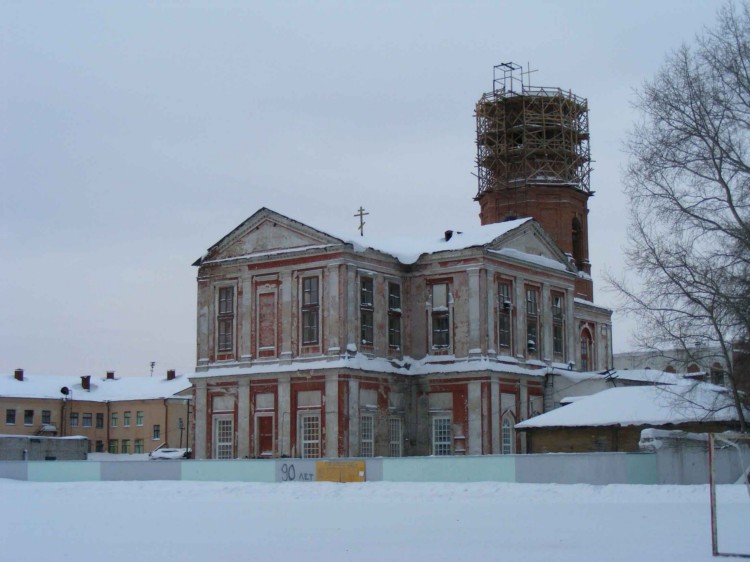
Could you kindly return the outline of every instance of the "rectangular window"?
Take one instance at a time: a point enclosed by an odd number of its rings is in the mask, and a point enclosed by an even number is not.
[[[34,421],[34,410],[24,410],[24,425],[33,425]]]
[[[440,456],[451,455],[452,451],[452,437],[451,418],[442,416],[433,418],[433,455]]]
[[[306,414],[301,416],[300,422],[301,436],[301,448],[302,458],[320,458],[320,414]]]
[[[432,329],[433,339],[433,348],[447,348],[450,342],[449,335],[449,318],[447,314],[442,314],[438,315],[433,315]]]
[[[500,353],[511,355],[512,329],[512,312],[511,289],[511,284],[507,282],[500,282],[498,285],[498,344]]]
[[[124,454],[128,454],[130,453],[129,448],[129,440],[127,439],[123,439],[121,443],[121,453]]]
[[[372,457],[374,453],[374,419],[372,415],[366,414],[368,415],[362,415],[360,421],[360,455],[363,457]]]
[[[402,457],[402,424],[400,418],[393,417],[389,419],[389,457]]]
[[[233,424],[233,418],[224,416],[220,417],[214,417],[214,434],[215,440],[214,449],[215,447],[214,456],[217,459],[232,459],[234,455],[233,444],[234,446],[233,437],[234,433]]]
[[[401,306],[401,298],[400,285],[396,283],[388,283],[388,344],[390,349],[397,350],[401,350],[401,317],[402,313]]]
[[[102,413],[97,413],[96,416],[96,428],[100,429],[104,427],[104,414]]]
[[[302,345],[308,345],[317,344],[319,340],[319,282],[318,277],[307,277],[302,279]]]
[[[47,425],[51,424],[51,411],[49,410],[42,410],[42,424],[47,424]]]
[[[79,425],[79,413],[77,412],[71,412],[70,415],[70,427],[78,427]]]
[[[363,277],[360,281],[360,338],[362,346],[372,346],[374,339],[374,279],[367,277]]]
[[[91,428],[92,426],[92,414],[90,413],[83,413],[82,418],[82,427],[87,428]]]
[[[111,454],[118,454],[118,440],[109,440],[108,448],[108,452]]]
[[[152,438],[153,440],[157,440],[161,438],[160,425],[156,423],[153,427]]]
[[[16,410],[14,409],[6,409],[6,425],[15,425],[16,421]]]
[[[448,284],[435,284],[432,288],[432,347],[435,349],[447,349],[450,345],[449,317],[448,298]]]
[[[113,428],[118,427],[118,413],[114,412],[112,413],[111,414],[111,427]]]
[[[142,411],[137,411],[136,416],[136,425],[140,427],[144,425],[144,412]]]
[[[389,348],[397,351],[401,349],[401,315],[389,315],[388,322],[388,336]]]
[[[234,287],[221,287],[219,290],[219,301],[217,322],[218,326],[218,352],[230,352],[233,350],[234,334]]]
[[[526,339],[527,355],[535,359],[539,354],[539,326],[538,303],[538,289],[528,287],[526,290],[526,313],[527,335]]]
[[[555,360],[560,361],[564,361],[564,299],[562,295],[556,294],[552,294],[552,309],[553,331],[553,355]]]
[[[97,440],[95,446],[95,452],[100,453],[104,452],[104,444],[103,440]]]
[[[137,454],[142,454],[144,451],[144,440],[142,439],[135,439],[134,444],[134,453]]]
[[[131,413],[130,411],[126,411],[124,412],[123,421],[123,427],[130,427],[131,423]]]

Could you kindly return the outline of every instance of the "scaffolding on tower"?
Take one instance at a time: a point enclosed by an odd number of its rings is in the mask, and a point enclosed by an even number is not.
[[[589,179],[591,168],[587,100],[559,88],[530,86],[531,70],[524,71],[520,65],[510,62],[493,66],[493,91],[483,94],[476,106],[477,138],[477,170],[478,184],[477,201],[485,193],[501,190],[512,190],[530,185],[568,186],[591,194]]]

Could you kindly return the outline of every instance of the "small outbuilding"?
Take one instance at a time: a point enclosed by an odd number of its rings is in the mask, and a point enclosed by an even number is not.
[[[89,447],[89,440],[84,436],[61,437],[6,435],[0,435],[0,461],[27,461],[50,460],[86,460]]]
[[[515,429],[525,432],[527,441],[527,452],[532,453],[605,451],[610,452],[639,452],[639,440],[642,429],[652,428],[698,432],[719,432],[727,430],[736,430],[739,426],[737,416],[731,397],[725,388],[705,383],[683,382],[679,384],[612,388],[587,397],[582,397],[567,405],[517,424]]]

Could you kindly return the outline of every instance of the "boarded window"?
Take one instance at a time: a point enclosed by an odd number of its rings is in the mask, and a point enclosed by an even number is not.
[[[259,295],[258,300],[258,353],[259,357],[271,357],[276,355],[276,350],[277,334],[276,336],[277,323],[276,312],[277,314],[276,293],[264,293]]]

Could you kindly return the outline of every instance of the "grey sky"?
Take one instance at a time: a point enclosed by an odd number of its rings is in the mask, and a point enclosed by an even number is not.
[[[501,62],[532,63],[534,85],[559,86],[589,99],[594,198],[590,202],[590,243],[597,303],[614,306],[614,296],[603,291],[602,269],[619,270],[626,226],[626,201],[621,192],[622,141],[635,116],[630,106],[633,88],[654,75],[667,52],[692,39],[704,24],[712,24],[719,2],[685,1],[575,2],[305,2],[253,3],[28,2],[0,4],[0,195],[0,373],[22,366],[30,373],[99,374],[110,368],[122,375],[146,374],[151,360],[160,374],[170,367],[189,372],[195,361],[195,269],[189,265],[216,241],[263,205],[318,227],[356,227],[355,210],[362,204],[369,212],[367,234],[435,232],[477,224],[473,103],[492,86],[492,66]],[[630,325],[615,317],[615,351],[627,350]]]

